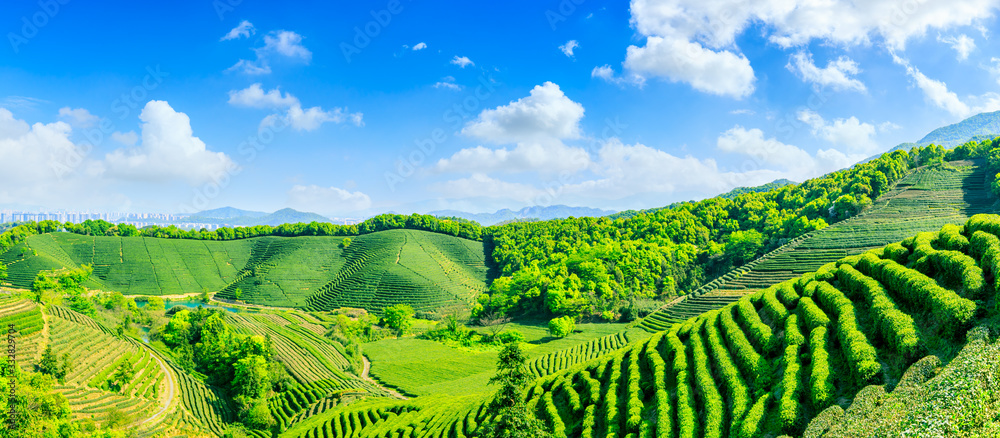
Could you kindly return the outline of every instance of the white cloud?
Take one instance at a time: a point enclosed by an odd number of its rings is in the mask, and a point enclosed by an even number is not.
[[[944,109],[953,115],[964,118],[971,114],[972,111],[969,106],[960,100],[956,93],[949,91],[945,83],[929,78],[916,68],[911,65],[908,61],[899,57],[894,52],[892,55],[895,62],[900,65],[905,67],[908,74],[914,82],[916,86],[922,90],[927,100],[940,108]]]
[[[242,59],[225,71],[240,71],[249,75],[269,74],[271,72],[270,59],[277,57],[283,57],[303,62],[307,64],[311,61],[312,53],[302,45],[303,37],[295,32],[284,30],[268,33],[264,38],[265,46],[253,49],[256,55],[256,60],[251,61]]]
[[[462,89],[462,87],[455,83],[455,78],[451,76],[446,76],[440,81],[434,84],[434,88],[444,88],[457,91]]]
[[[313,131],[326,122],[341,123],[348,121],[359,127],[364,125],[362,112],[349,113],[346,108],[338,107],[328,111],[324,110],[320,107],[303,108],[299,99],[287,92],[283,94],[278,88],[267,91],[263,90],[261,83],[256,83],[243,90],[230,90],[229,95],[229,104],[242,107],[284,110],[284,114],[276,113],[265,117],[260,124],[261,128],[281,123],[288,125],[299,131]]]
[[[584,109],[582,105],[569,99],[555,83],[546,82],[533,88],[528,96],[493,109],[484,110],[476,119],[467,123],[462,130],[462,134],[499,144],[544,139],[570,139],[579,138],[581,133],[579,123],[584,115]]]
[[[564,44],[559,46],[560,51],[568,57],[573,57],[575,48],[579,47],[579,43],[575,40],[570,40]]]
[[[87,128],[95,125],[100,118],[92,114],[87,110],[82,108],[72,109],[69,107],[64,107],[59,109],[59,117],[74,126],[81,128]]]
[[[355,212],[371,208],[371,198],[366,194],[359,191],[352,192],[336,187],[323,187],[315,185],[294,185],[288,193],[290,207],[302,210],[318,212],[322,214],[341,214]]]
[[[754,2],[739,0],[704,1],[700,0],[631,0],[631,26],[646,40],[643,46],[629,46],[624,66],[643,76],[660,77],[689,84],[696,89],[708,93],[739,98],[752,94],[755,77],[749,62],[736,45],[737,37],[750,28],[759,29],[768,40],[782,48],[801,47],[815,40],[842,46],[869,45],[880,39],[889,49],[902,50],[910,39],[923,36],[930,30],[942,31],[963,26],[980,26],[983,21],[993,17],[1000,4],[1000,0],[920,1],[902,4],[897,0],[874,0],[851,2],[804,0],[769,0]]]
[[[423,49],[427,48],[427,44],[423,42],[420,42],[412,47],[412,50],[415,51],[423,50]]]
[[[748,109],[738,109],[730,111],[730,114],[735,115],[746,115],[751,116],[756,114],[755,111]]]
[[[248,38],[256,32],[256,30],[252,24],[248,20],[244,20],[239,23],[239,25],[232,29],[224,36],[219,41],[224,41],[242,38]]]
[[[460,68],[464,68],[471,65],[474,66],[474,62],[467,57],[463,56],[460,57],[456,55],[450,62],[451,64],[459,66]]]
[[[861,122],[854,116],[844,119],[836,119],[830,124],[817,113],[808,109],[798,111],[797,118],[811,127],[813,135],[831,143],[840,149],[854,153],[871,154],[877,152],[880,148],[874,138],[876,134],[876,126]],[[881,125],[888,129],[894,125]]]
[[[783,143],[774,138],[766,138],[762,130],[756,128],[748,129],[737,125],[720,135],[717,141],[717,147],[720,151],[744,155],[750,160],[738,167],[743,170],[773,168],[787,178],[797,181],[801,181],[847,167],[865,158],[866,154],[854,154],[848,155],[836,149],[818,150],[814,156],[795,146]]]
[[[123,145],[131,147],[136,145],[139,139],[138,135],[133,131],[126,132],[124,133],[116,131],[111,134],[111,139]]]
[[[254,83],[248,88],[241,90],[230,90],[228,103],[232,105],[255,108],[286,108],[300,104],[297,98],[287,93],[283,95],[278,88],[265,92],[260,83]]]
[[[871,44],[873,37],[881,38],[891,49],[903,49],[908,39],[922,36],[932,29],[940,30],[977,24],[993,16],[1000,4],[1000,0],[955,0],[947,2],[921,1],[906,5],[896,0],[875,0],[851,2],[800,0],[748,2],[740,0],[727,0],[712,2],[696,0],[633,0],[631,4],[632,24],[643,35],[673,36],[702,42],[715,49],[734,45],[736,37],[756,22],[761,24],[769,40],[782,47],[802,46],[815,38],[843,45]]]
[[[167,102],[154,100],[147,103],[140,114],[141,126],[141,144],[134,148],[114,150],[105,157],[106,172],[109,176],[132,181],[164,182],[179,179],[195,184],[207,182],[219,178],[227,172],[236,169],[236,165],[226,154],[209,150],[203,141],[193,135],[189,117],[185,114],[174,110]]]
[[[565,145],[557,140],[547,142],[530,142],[520,143],[512,149],[503,148],[493,149],[480,146],[460,150],[448,158],[439,160],[433,169],[439,172],[486,173],[495,171],[506,172],[527,172],[534,171],[542,173],[576,172],[587,168],[590,163],[589,155],[584,149]]]
[[[604,66],[593,67],[591,74],[591,78],[598,78],[610,83],[620,86],[623,86],[629,84],[642,88],[645,82],[644,78],[633,73],[627,77],[616,75],[613,69],[610,65],[602,65]]]
[[[857,63],[846,56],[842,56],[836,60],[831,60],[825,68],[819,68],[814,64],[811,54],[804,52],[799,52],[791,56],[786,68],[806,81],[822,87],[829,87],[837,91],[850,90],[861,92],[867,91],[865,85],[859,80],[854,78],[860,71]]]
[[[957,56],[957,60],[962,61],[968,59],[969,55],[976,47],[975,40],[965,34],[961,34],[957,36],[942,37],[940,34],[937,41],[948,44],[956,51]]]
[[[431,185],[430,190],[438,192],[449,198],[487,198],[512,200],[525,204],[534,204],[536,199],[544,192],[528,184],[509,182],[493,178],[481,173],[474,173],[470,177],[438,183]]]
[[[700,43],[673,37],[648,36],[644,47],[628,46],[625,64],[626,68],[640,75],[651,75],[665,78],[675,82],[689,83],[694,89],[711,94],[736,98],[743,98],[753,93],[756,78],[748,60],[744,55],[726,51],[714,51],[705,47]]]

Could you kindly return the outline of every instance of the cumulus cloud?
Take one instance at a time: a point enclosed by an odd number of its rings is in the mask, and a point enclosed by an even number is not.
[[[736,98],[742,98],[752,94],[755,88],[755,75],[748,59],[743,55],[724,50],[714,51],[705,47],[700,43],[672,37],[651,36],[647,38],[645,46],[628,46],[625,67],[641,75],[648,75],[666,78],[674,82],[682,82],[690,84],[694,89],[711,94]]]
[[[139,116],[141,122],[141,143],[136,147],[116,150],[106,155],[104,162],[106,175],[130,181],[163,182],[179,179],[194,184],[203,183],[219,178],[227,172],[237,168],[235,164],[226,154],[209,150],[205,143],[193,134],[189,117],[184,113],[175,111],[166,101],[153,101],[147,103]]]
[[[420,42],[413,46],[412,49],[414,51],[418,51],[427,48],[427,44],[423,42]]]
[[[751,27],[760,28],[768,40],[782,48],[801,47],[815,40],[843,46],[868,45],[879,39],[892,50],[902,50],[910,39],[925,35],[930,30],[944,30],[964,26],[976,26],[994,15],[1000,0],[958,0],[947,2],[917,2],[911,7],[896,0],[878,0],[845,2],[801,0],[748,2],[740,0],[727,0],[707,2],[699,0],[632,0],[630,7],[632,25],[640,37],[646,38],[645,44],[629,46],[626,55],[625,66],[644,76],[665,78],[672,81],[686,83],[703,92],[737,98],[745,97],[753,92],[754,74],[749,62],[736,45],[737,37]]]
[[[939,34],[938,41],[944,43],[949,44],[956,53],[957,55],[957,60],[962,61],[967,59],[976,46],[975,41],[970,37],[964,34],[956,36],[943,37]]]
[[[767,138],[762,130],[755,128],[749,129],[736,125],[719,136],[716,147],[721,151],[745,156],[750,160],[740,165],[741,169],[762,169],[769,168],[780,172],[788,178],[800,181],[847,167],[865,158],[866,154],[846,154],[836,149],[819,149],[814,156],[796,146],[784,143],[774,138]]]
[[[840,148],[854,153],[871,154],[877,152],[880,148],[874,139],[877,130],[874,125],[860,122],[857,118],[853,116],[846,119],[837,119],[830,123],[813,110],[803,109],[798,112],[797,118],[811,127],[814,135]],[[884,130],[891,129],[893,125],[884,125]]]
[[[219,41],[224,41],[237,39],[242,38],[248,38],[256,32],[256,30],[252,24],[246,20],[242,20],[236,27],[232,29],[225,35]]]
[[[283,93],[277,88],[265,91],[258,82],[243,90],[230,90],[229,95],[229,104],[240,107],[280,110],[285,112],[270,114],[261,121],[261,128],[280,124],[290,126],[297,131],[312,131],[317,129],[324,123],[329,122],[338,123],[349,122],[359,127],[364,125],[363,114],[359,112],[351,113],[345,108],[336,107],[331,110],[324,110],[320,107],[303,108],[299,99],[289,93]]]
[[[819,68],[813,63],[812,55],[805,52],[798,52],[790,58],[786,68],[806,81],[822,87],[828,87],[838,91],[847,90],[866,92],[866,86],[859,80],[853,77],[861,71],[856,62],[845,56],[830,61],[825,68]]]
[[[81,108],[73,109],[69,107],[64,107],[59,109],[59,117],[73,126],[81,128],[87,128],[95,125],[99,119],[98,117],[92,114],[88,110]]]
[[[439,160],[433,169],[440,172],[473,172],[484,173],[496,171],[507,172],[522,172],[535,171],[544,173],[575,172],[587,168],[590,162],[588,153],[581,148],[568,146],[557,141],[547,142],[524,142],[511,149],[505,148],[493,149],[480,146],[460,150],[448,158]]]
[[[581,133],[579,123],[584,115],[584,109],[582,105],[569,99],[556,83],[546,82],[530,90],[530,95],[494,109],[483,110],[476,119],[466,124],[461,133],[468,136],[499,144],[544,139],[570,139],[579,138]]]
[[[468,66],[475,66],[474,62],[467,57],[463,56],[460,57],[456,55],[450,62],[451,64],[459,66],[460,68],[464,68]]]
[[[314,185],[295,185],[288,192],[288,203],[290,207],[302,210],[314,211],[323,214],[347,214],[370,208],[372,203],[371,198],[366,194],[359,191],[352,192],[347,190],[335,187],[325,187]]]
[[[284,30],[278,30],[270,33],[264,37],[264,46],[253,49],[256,55],[256,60],[250,60],[242,59],[225,71],[242,72],[249,75],[259,75],[271,73],[270,61],[274,58],[283,58],[295,60],[308,64],[311,60],[312,52],[302,45],[303,37],[295,32]]]
[[[563,53],[568,57],[573,57],[575,48],[579,47],[579,43],[575,40],[570,40],[564,44],[559,46],[559,50]]]

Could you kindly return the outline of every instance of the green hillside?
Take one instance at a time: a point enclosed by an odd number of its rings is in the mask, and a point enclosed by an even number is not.
[[[892,423],[913,428],[913,414],[901,399],[878,396],[895,388],[914,388],[943,368],[942,376],[955,380],[954,374],[983,361],[970,363],[969,354],[983,351],[983,335],[990,329],[977,329],[970,351],[961,350],[970,327],[996,325],[996,271],[1000,266],[1000,216],[984,215],[973,217],[965,226],[949,226],[838,261],[743,298],[606,355],[540,378],[527,392],[528,407],[560,437],[700,437],[815,436],[834,427],[842,437],[875,434],[871,424]],[[336,436],[348,426],[356,436],[471,436],[490,418],[485,415],[482,402],[455,396],[443,400],[432,397],[406,402],[380,401],[333,410],[302,423],[281,436],[291,437]],[[959,417],[933,417],[943,422],[938,430],[972,433],[990,420],[959,424]],[[945,407],[944,415],[961,414],[962,399]],[[864,427],[841,420],[845,418],[866,417]]]
[[[8,282],[16,287],[30,289],[35,276],[42,271],[90,265],[95,269],[89,287],[131,295],[173,295],[220,291],[218,297],[234,299],[237,288],[241,291],[240,301],[270,306],[305,307],[322,310],[343,306],[367,308],[376,311],[395,303],[408,303],[418,310],[433,311],[443,307],[466,309],[485,288],[486,272],[482,243],[450,236],[417,230],[391,230],[352,237],[314,236],[284,237],[270,236],[228,241],[214,241],[141,237],[86,236],[68,233],[51,233],[32,236],[0,256],[9,273]]]
[[[814,270],[828,263],[900,240],[915,233],[935,230],[946,224],[961,224],[974,214],[989,212],[995,200],[989,193],[990,181],[983,161],[954,161],[943,167],[922,167],[903,178],[863,213],[793,240],[779,248],[695,290],[685,301],[685,306],[694,306],[703,311],[710,310],[746,294]],[[669,306],[645,319],[643,326],[655,331],[664,329],[674,322],[682,321],[693,315],[688,312],[679,312]],[[706,307],[695,303],[715,303]],[[697,298],[705,294],[711,294],[705,298]],[[715,290],[723,293],[712,294]]]

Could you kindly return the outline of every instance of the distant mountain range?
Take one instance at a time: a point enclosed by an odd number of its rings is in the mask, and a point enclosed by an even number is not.
[[[218,209],[208,210],[196,213],[183,219],[178,222],[198,223],[235,226],[248,226],[265,225],[276,226],[287,223],[332,222],[330,218],[314,213],[302,212],[289,208],[270,213],[243,210],[231,207],[224,207]]]
[[[516,211],[504,209],[491,213],[471,213],[453,210],[443,210],[433,211],[427,214],[440,217],[457,217],[475,221],[484,226],[488,226],[506,222],[529,219],[545,220],[560,219],[571,217],[598,217],[613,214],[613,211],[584,207],[571,207],[563,205],[555,205],[553,206],[540,206],[526,207]]]
[[[972,116],[960,122],[950,125],[935,129],[921,139],[916,142],[902,143],[887,151],[908,150],[914,147],[935,144],[948,148],[952,148],[970,141],[980,141],[1000,136],[1000,111],[983,113]],[[881,153],[864,160],[866,162],[881,156]]]

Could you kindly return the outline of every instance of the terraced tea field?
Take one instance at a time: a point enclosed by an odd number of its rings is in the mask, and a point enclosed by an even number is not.
[[[963,235],[947,229],[906,240],[887,249],[840,259],[836,264],[759,291],[656,334],[647,341],[634,344],[612,355],[539,379],[528,394],[529,408],[554,429],[554,435],[570,437],[617,436],[746,437],[802,434],[810,420],[830,406],[852,398],[866,385],[897,382],[910,365],[929,352],[947,360],[982,310],[976,300],[984,299],[985,272],[1000,270],[1000,240],[993,233],[1000,233],[1000,216],[965,227]],[[950,276],[947,266],[967,266],[964,275]],[[920,258],[927,261],[910,267],[896,263]]]
[[[393,230],[352,237],[352,244],[342,249],[344,238],[327,236],[276,237],[272,236],[224,242],[136,237],[99,237],[60,233],[32,236],[0,256],[0,262],[7,264],[10,285],[29,290],[37,274],[42,271],[91,265],[95,270],[86,286],[97,289],[115,291],[128,295],[175,295],[217,291],[220,298],[234,300],[238,289],[241,293],[240,300],[253,304],[284,307],[307,307],[314,310],[325,310],[342,306],[364,308],[375,312],[397,303],[406,303],[421,311],[466,311],[478,295],[486,290],[486,271],[482,243],[431,232],[409,230]]]
[[[972,161],[951,162],[958,170],[919,169],[902,179],[870,208],[861,214],[799,237],[752,262],[734,270],[694,291],[679,304],[669,305],[645,318],[639,326],[654,331],[666,329],[671,324],[697,315],[688,310],[710,311],[728,302],[724,299],[697,299],[701,295],[716,291],[722,292],[722,296],[746,294],[817,269],[828,263],[900,240],[919,232],[938,229],[945,224],[961,224],[974,214],[989,212],[995,200],[990,197],[988,190],[989,183],[985,168]]]

